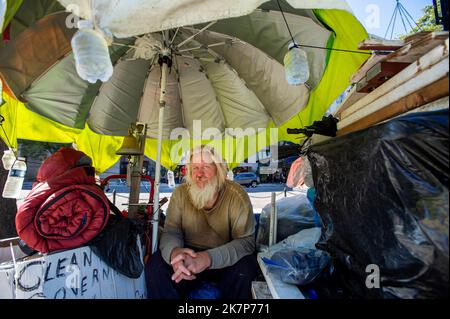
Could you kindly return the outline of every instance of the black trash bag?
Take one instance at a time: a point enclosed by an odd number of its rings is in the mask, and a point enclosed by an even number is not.
[[[285,248],[277,251],[270,258],[264,257],[262,259],[266,264],[269,270],[280,277],[281,280],[289,284],[304,285],[311,283],[320,275],[322,271],[330,262],[330,258],[327,252],[318,249],[300,248],[293,249],[289,248]]]
[[[130,278],[139,278],[144,268],[143,262],[138,244],[138,236],[144,234],[146,226],[145,221],[141,220],[125,218],[118,214],[114,215],[110,215],[107,226],[104,229],[98,236],[89,242],[92,251],[109,266],[118,272]]]
[[[360,298],[448,298],[449,280],[449,196],[448,188],[449,174],[449,113],[447,109],[441,111],[414,113],[356,132],[314,145],[309,149],[308,155],[312,168],[316,195],[314,204],[324,223],[323,235],[316,247],[326,250],[337,262],[335,267],[344,267],[339,272],[345,285]]]

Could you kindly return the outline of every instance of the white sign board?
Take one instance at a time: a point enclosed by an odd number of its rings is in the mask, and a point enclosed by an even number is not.
[[[143,271],[139,279],[133,279],[122,275],[107,265],[88,247],[79,248],[37,257],[22,261],[17,261],[15,267],[12,261],[7,264],[0,265],[0,298],[34,299],[34,298],[57,299],[102,299],[106,298],[135,299],[146,298],[145,276]]]

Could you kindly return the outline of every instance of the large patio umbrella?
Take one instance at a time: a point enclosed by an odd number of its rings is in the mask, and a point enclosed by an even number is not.
[[[167,2],[165,7],[158,5],[163,1],[114,1],[114,9],[109,1],[58,1],[65,5],[72,4],[80,5],[79,15],[85,18],[93,17],[98,26],[109,30],[115,37],[110,47],[110,55],[115,69],[110,81],[91,84],[81,79],[76,72],[70,41],[76,31],[68,22],[74,17],[55,1],[24,1],[11,24],[11,41],[0,50],[0,75],[9,94],[21,102],[37,116],[46,118],[64,128],[84,130],[86,126],[96,134],[110,136],[125,136],[131,123],[142,122],[148,125],[147,137],[156,141],[148,152],[159,164],[161,160],[170,168],[182,155],[171,148],[179,139],[169,140],[170,134],[174,129],[184,127],[192,140],[196,132],[195,120],[201,120],[201,128],[220,135],[219,143],[229,134],[229,129],[251,129],[255,132],[273,127],[279,127],[278,139],[293,141],[294,137],[286,135],[285,128],[305,126],[320,118],[331,103],[348,84],[349,77],[367,57],[366,55],[325,49],[354,49],[367,34],[342,1],[327,3],[320,1],[289,1],[292,6],[284,1],[254,1],[230,1],[225,6],[219,1],[195,1]],[[287,25],[297,43],[306,45],[311,76],[306,85],[290,86],[284,78],[283,59],[291,39]],[[234,151],[232,162],[239,162],[251,154],[244,146],[258,140],[258,149],[270,144],[270,139],[261,139],[253,135],[237,138],[232,134]],[[53,137],[39,131],[39,140]],[[201,141],[210,140],[210,136],[200,136]],[[155,183],[159,183],[159,167]],[[155,199],[156,204],[158,195],[156,186]],[[167,92],[163,98],[161,91]]]

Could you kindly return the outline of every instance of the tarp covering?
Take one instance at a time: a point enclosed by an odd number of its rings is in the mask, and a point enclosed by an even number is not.
[[[326,232],[319,245],[337,259],[337,264],[343,266],[344,282],[358,297],[413,298],[425,298],[448,297],[449,281],[449,197],[448,189],[449,175],[449,114],[448,110],[410,114],[364,130],[333,139],[311,147],[308,154],[312,167],[316,192],[315,205],[323,221]],[[365,287],[366,279],[371,273],[365,269],[370,265],[379,267],[380,289]]]

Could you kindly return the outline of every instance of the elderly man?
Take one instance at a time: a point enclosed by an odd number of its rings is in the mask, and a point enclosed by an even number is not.
[[[146,267],[146,279],[149,298],[186,298],[191,291],[197,288],[202,281],[216,282],[221,297],[226,299],[251,298],[251,282],[257,274],[257,265],[254,253],[255,247],[254,235],[255,221],[251,204],[248,195],[239,184],[226,179],[226,168],[212,148],[203,146],[191,152],[186,175],[186,182],[174,190],[168,207],[166,220],[160,243],[160,249],[150,259]]]

